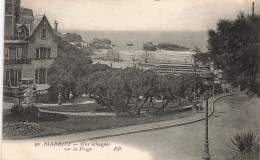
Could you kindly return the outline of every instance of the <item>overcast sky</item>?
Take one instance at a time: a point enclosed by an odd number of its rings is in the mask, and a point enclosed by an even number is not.
[[[33,9],[35,15],[40,15],[45,13],[50,22],[53,23],[55,19],[59,22],[59,29],[66,29],[91,30],[150,30],[148,31],[156,30],[163,31],[161,30],[176,31],[204,31],[211,28],[214,29],[218,20],[221,19],[234,19],[241,10],[247,14],[251,14],[252,2],[254,0],[22,0],[21,6]],[[255,0],[255,12],[260,13],[260,0]]]

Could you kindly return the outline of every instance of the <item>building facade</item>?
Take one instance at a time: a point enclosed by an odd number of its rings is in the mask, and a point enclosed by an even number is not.
[[[48,70],[54,62],[57,57],[57,38],[54,30],[51,26],[46,16],[45,15],[41,16],[34,17],[32,10],[20,7],[20,0],[6,0],[5,3],[6,7],[5,16],[5,24],[4,51],[4,95],[14,97],[18,90],[19,85],[30,81],[36,84],[39,97],[43,92],[44,94],[48,93],[48,88],[50,87],[47,80]]]
[[[161,75],[171,74],[178,75],[192,75],[195,73],[199,75],[205,70],[210,68],[210,66],[203,65],[199,65],[201,64],[195,66],[194,64],[186,63],[141,63],[140,67],[146,70],[148,69],[152,69],[153,70],[157,73]]]

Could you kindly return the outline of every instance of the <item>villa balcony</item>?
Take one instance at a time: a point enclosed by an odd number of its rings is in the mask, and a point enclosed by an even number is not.
[[[5,59],[4,61],[4,65],[8,65],[21,64],[31,64],[31,59]]]

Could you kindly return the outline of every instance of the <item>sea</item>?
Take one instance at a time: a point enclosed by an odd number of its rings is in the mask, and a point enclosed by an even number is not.
[[[75,33],[81,35],[82,38],[84,42],[88,43],[92,42],[93,38],[108,39],[110,39],[112,43],[117,49],[122,50],[142,50],[143,46],[144,43],[149,42],[153,42],[153,44],[166,43],[172,43],[177,44],[181,46],[193,49],[194,49],[196,45],[200,50],[205,51],[207,51],[207,42],[208,38],[207,31],[192,32],[190,31],[99,31],[79,30],[61,30],[62,33]],[[129,42],[133,44],[133,46],[128,46]]]

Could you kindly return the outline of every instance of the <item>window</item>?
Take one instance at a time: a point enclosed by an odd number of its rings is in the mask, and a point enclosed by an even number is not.
[[[17,82],[21,82],[22,72],[22,70],[17,70]]]
[[[41,39],[46,39],[47,37],[47,29],[46,28],[42,28],[41,31]]]
[[[40,49],[38,48],[36,48],[36,59],[39,59],[40,57]]]
[[[4,81],[7,83],[10,79],[10,71],[8,70],[6,70],[5,73]]]
[[[50,58],[50,54],[51,50],[50,48],[37,48],[36,51],[36,59],[46,59]]]
[[[8,15],[12,15],[12,3],[5,3],[5,14]]]
[[[21,59],[22,57],[22,48],[16,48],[16,59]]]
[[[37,84],[39,81],[39,70],[37,70],[39,69],[35,70],[35,78]]]
[[[45,59],[46,57],[46,49],[44,48],[43,47],[40,51],[40,59]]]
[[[4,57],[5,59],[9,59],[9,49],[8,48],[4,48]]]

